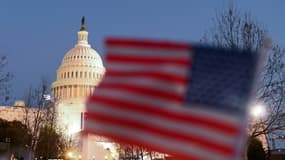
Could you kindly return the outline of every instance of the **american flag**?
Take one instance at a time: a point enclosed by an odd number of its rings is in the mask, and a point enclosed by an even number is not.
[[[207,47],[178,43],[159,41],[111,38],[106,40],[106,73],[104,78],[93,94],[87,101],[86,115],[84,126],[85,131],[105,136],[119,142],[135,144],[172,155],[178,159],[189,160],[231,160],[240,156],[241,143],[245,128],[246,110],[249,100],[257,66],[258,54],[241,51]]]

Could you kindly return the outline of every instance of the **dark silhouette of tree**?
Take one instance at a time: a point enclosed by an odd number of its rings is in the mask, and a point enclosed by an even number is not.
[[[18,121],[8,121],[1,119],[0,120],[0,142],[9,143],[12,148],[15,147],[25,147],[30,142],[31,138],[31,137],[28,127]]]
[[[41,129],[39,135],[38,142],[36,146],[35,152],[35,156],[38,157],[43,157],[43,159],[57,158],[62,157],[66,148],[65,147],[65,142],[62,136],[56,132],[54,128],[51,126],[47,125],[42,128]]]
[[[256,138],[251,138],[253,137],[249,138],[249,142],[247,143],[249,143],[247,151],[247,156],[248,160],[266,160],[266,154],[261,142],[261,141]]]
[[[260,49],[267,30],[261,26],[256,22],[252,19],[249,13],[242,14],[236,9],[230,6],[227,10],[217,13],[213,20],[214,24],[212,28],[203,36],[202,41],[206,42],[219,47],[232,48],[243,49],[248,50],[252,50],[256,51]]]
[[[120,144],[118,148],[119,158],[121,160],[144,160],[146,156],[147,157],[151,160],[155,160],[156,159],[158,154],[162,155],[162,154],[148,149],[144,147],[135,145],[127,144]],[[163,157],[165,157],[164,154]]]

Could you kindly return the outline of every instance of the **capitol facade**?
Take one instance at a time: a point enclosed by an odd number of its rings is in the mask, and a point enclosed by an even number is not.
[[[80,134],[82,129],[83,120],[82,116],[85,110],[85,102],[88,96],[89,96],[95,91],[97,86],[103,78],[105,71],[101,58],[97,51],[92,48],[88,41],[88,33],[85,27],[85,20],[83,16],[81,27],[78,33],[78,40],[74,47],[65,54],[59,67],[57,70],[57,79],[52,85],[52,94],[56,103],[55,108],[57,115],[57,124],[59,129],[65,132],[72,142],[73,148],[76,152],[75,159],[98,160],[114,160],[116,156],[116,148],[114,143],[107,140],[106,138],[94,135],[84,135]]]
[[[94,50],[88,42],[88,33],[85,28],[84,19],[80,30],[78,33],[78,40],[76,45],[70,50],[66,53],[62,60],[61,64],[57,70],[57,77],[56,81],[52,84],[52,88],[53,96],[55,100],[56,104],[56,109],[58,116],[58,123],[63,130],[70,134],[80,131],[81,127],[81,115],[84,111],[85,101],[88,96],[92,94],[92,93],[103,77],[105,70],[100,56],[97,51]]]

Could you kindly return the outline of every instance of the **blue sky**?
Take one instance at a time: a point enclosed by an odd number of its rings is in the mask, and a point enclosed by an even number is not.
[[[12,0],[10,1],[0,1],[0,54],[8,55],[8,65],[6,69],[13,73],[16,77],[13,81],[13,94],[18,100],[31,85],[37,85],[42,77],[47,77],[51,82],[55,81],[56,70],[59,66],[64,55],[67,51],[73,47],[77,40],[77,32],[80,27],[80,20],[83,15],[86,17],[86,26],[89,33],[89,42],[104,58],[103,47],[103,42],[105,37],[115,36],[147,38],[174,40],[189,42],[198,42],[204,34],[213,24],[212,19],[218,11],[226,9],[230,1],[222,0],[202,0],[198,1],[184,0],[177,1],[163,0],[155,0],[135,1],[131,0],[81,1],[68,0],[46,1],[31,0],[29,1],[20,1]],[[269,35],[275,41],[285,48],[285,31],[284,12],[285,1],[279,0],[272,1],[264,0],[244,0],[234,1],[232,3],[238,8],[243,11],[249,11],[254,18],[262,25],[269,29]]]

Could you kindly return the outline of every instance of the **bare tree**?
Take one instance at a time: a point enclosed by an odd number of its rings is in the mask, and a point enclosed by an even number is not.
[[[43,79],[38,87],[32,88],[34,87],[30,87],[27,93],[24,97],[24,99],[26,103],[25,113],[25,118],[24,122],[28,127],[30,130],[32,137],[29,147],[33,154],[34,153],[35,153],[37,142],[38,144],[39,134],[42,127],[47,126],[51,127],[53,129],[55,124],[55,120],[56,116],[54,110],[54,103],[48,99],[47,100],[47,95],[49,95],[49,85],[47,81]]]
[[[4,69],[7,64],[7,57],[5,56],[0,56],[0,102],[3,104],[7,104],[9,103],[11,99],[10,92],[11,84],[11,80],[12,80],[14,76],[9,72],[5,71]]]
[[[259,25],[251,17],[249,13],[242,14],[236,9],[231,7],[227,10],[216,14],[215,18],[213,20],[214,24],[213,28],[210,29],[208,33],[203,36],[202,41],[218,46],[218,47],[235,48],[257,51],[261,46],[267,30]]]
[[[122,160],[143,160],[147,157],[148,159],[152,160],[160,158],[161,159],[165,159],[165,154],[160,153],[141,146],[134,145],[120,144],[118,149],[119,155],[119,159]]]
[[[269,56],[267,64],[264,69],[262,75],[263,79],[259,83],[260,87],[257,94],[257,100],[262,102],[266,104],[267,108],[267,116],[260,119],[254,121],[249,128],[251,137],[256,137],[262,135],[266,135],[273,132],[277,130],[285,130],[285,116],[283,107],[284,103],[285,83],[284,56],[285,50],[281,48],[277,45],[273,45],[271,52]],[[252,19],[249,13],[242,14],[236,9],[230,6],[226,11],[222,12],[216,14],[215,18],[213,19],[214,23],[213,27],[203,36],[202,41],[219,47],[235,48],[239,49],[255,51],[257,52],[261,48],[263,39],[267,33],[267,30]]]
[[[260,119],[255,123],[251,127],[251,136],[256,137],[260,135],[266,135],[275,131],[280,130],[285,130],[285,121],[284,104],[285,100],[284,96],[285,92],[285,79],[284,56],[285,50],[277,46],[277,45],[273,47],[271,56],[269,58],[268,63],[264,72],[264,77],[261,83],[262,84],[258,91],[258,99],[262,100],[268,106],[267,111],[267,116]]]

